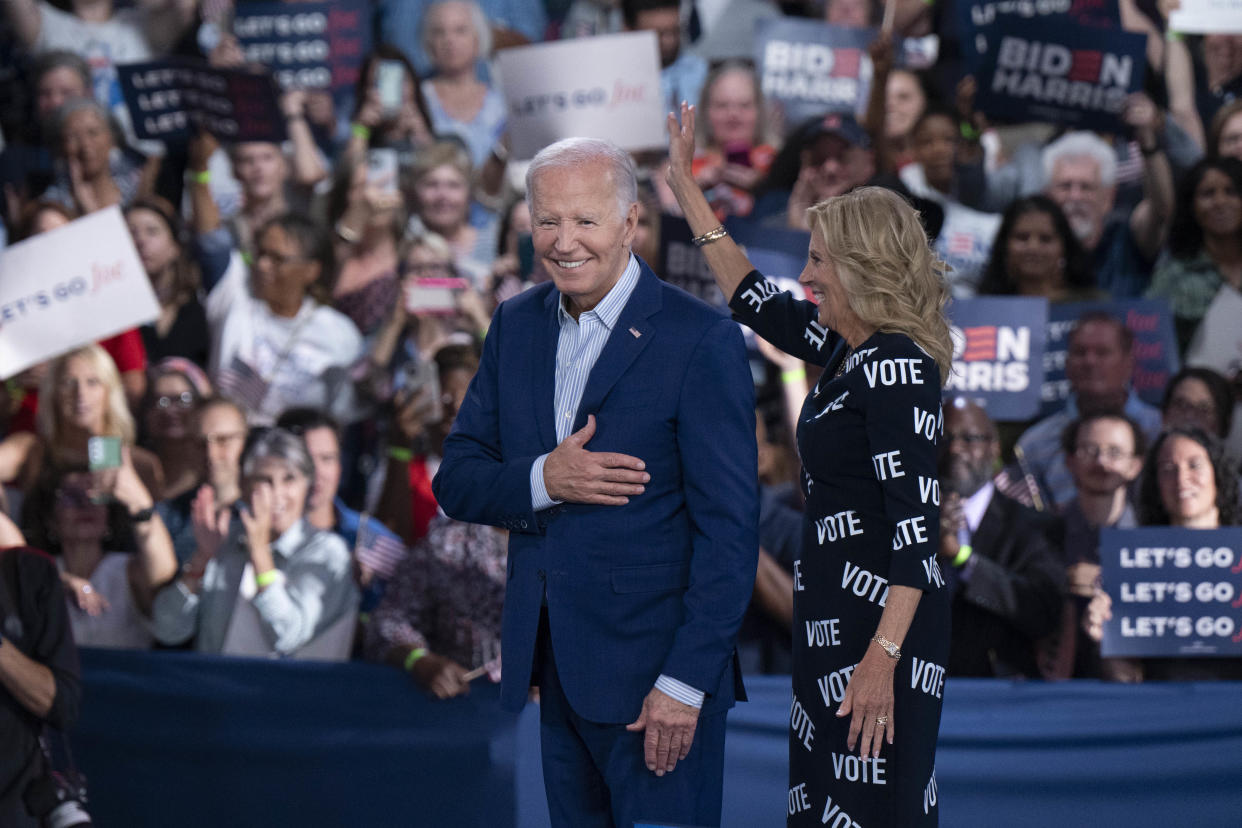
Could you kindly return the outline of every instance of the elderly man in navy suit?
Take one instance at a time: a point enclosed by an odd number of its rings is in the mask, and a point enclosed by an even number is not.
[[[502,705],[520,709],[532,683],[540,688],[544,774],[553,825],[578,827],[644,824],[718,825],[720,819],[725,713],[743,695],[734,652],[735,637],[753,587],[757,561],[757,484],[753,386],[737,324],[659,278],[630,251],[638,222],[636,178],[630,156],[604,140],[567,139],[541,151],[526,176],[536,252],[553,279],[502,304],[494,316],[479,369],[447,441],[434,486],[440,504],[453,518],[509,528],[508,585],[504,612]]]

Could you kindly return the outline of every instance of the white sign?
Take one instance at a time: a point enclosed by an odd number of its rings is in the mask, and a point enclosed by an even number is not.
[[[507,125],[512,144],[511,153],[515,159],[528,160],[543,148],[559,140],[576,136],[608,139],[626,151],[663,147],[667,140],[665,129],[666,103],[662,100],[657,39],[653,32],[643,31],[569,40],[501,50],[496,58],[508,112]]]
[[[1210,368],[1229,378],[1242,371],[1242,333],[1239,329],[1239,322],[1242,318],[1242,294],[1228,285],[1222,285],[1215,296],[1188,347],[1185,360],[1186,364]]]
[[[1216,33],[1231,34],[1242,33],[1242,0],[1181,0],[1180,7],[1170,13],[1168,21],[1168,30],[1180,33]]]
[[[159,307],[144,267],[139,259],[119,207],[112,207],[92,214],[9,247],[0,254],[0,378],[8,378],[29,367],[81,346],[152,321],[158,316]]]

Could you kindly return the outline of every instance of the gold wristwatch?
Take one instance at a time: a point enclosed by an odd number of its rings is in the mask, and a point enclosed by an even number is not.
[[[895,661],[900,659],[901,655],[901,651],[898,646],[881,635],[877,633],[871,640],[879,645],[887,654],[891,658]]]

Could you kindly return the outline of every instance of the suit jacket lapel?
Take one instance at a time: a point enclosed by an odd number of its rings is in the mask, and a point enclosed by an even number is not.
[[[531,398],[534,407],[538,434],[545,450],[550,451],[556,447],[557,441],[554,419],[556,358],[560,329],[557,304],[562,294],[552,288],[544,304],[544,317],[541,323],[532,326],[532,347],[530,352],[534,360],[533,367],[534,380]]]
[[[994,492],[977,529],[972,535],[971,544],[976,551],[987,551],[986,557],[997,558],[997,545],[1007,522],[1003,509],[1004,504],[999,501],[1000,493]]]
[[[640,260],[641,272],[637,283],[589,376],[575,417],[574,432],[585,426],[588,414],[596,412],[614,385],[653,338],[654,327],[648,318],[662,307],[661,283],[652,271]]]

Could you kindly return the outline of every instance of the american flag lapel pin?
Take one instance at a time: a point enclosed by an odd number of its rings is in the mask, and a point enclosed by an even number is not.
[[[641,332],[636,329],[637,328],[630,326],[629,331],[636,339],[641,337]]]

